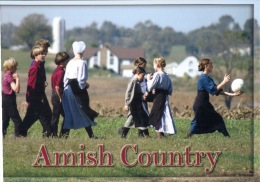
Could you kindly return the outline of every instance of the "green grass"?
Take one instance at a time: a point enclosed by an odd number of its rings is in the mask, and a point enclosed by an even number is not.
[[[105,117],[100,117],[97,119],[98,125],[93,127],[94,133],[103,139],[92,140],[88,138],[84,129],[72,130],[68,139],[41,139],[41,132],[42,128],[38,120],[31,128],[27,138],[17,139],[7,137],[13,132],[13,124],[10,123],[7,136],[3,141],[3,147],[4,177],[7,179],[17,179],[13,177],[34,177],[38,178],[43,177],[104,177],[165,177],[194,177],[198,176],[202,177],[209,176],[251,176],[254,164],[253,151],[253,143],[252,138],[253,134],[251,121],[231,120],[226,121],[227,127],[232,137],[228,138],[223,137],[220,133],[216,132],[212,134],[195,135],[189,139],[184,139],[186,131],[189,127],[190,120],[184,119],[175,119],[178,131],[178,135],[168,136],[164,139],[158,140],[153,129],[149,129],[152,138],[137,138],[137,129],[131,129],[127,139],[121,139],[117,133],[116,128],[123,125],[125,121],[124,117],[111,118]],[[190,147],[191,152],[200,151],[220,151],[222,152],[213,171],[209,174],[205,173],[205,168],[211,166],[207,158],[201,158],[202,167],[188,167],[184,165],[183,167],[157,167],[153,164],[147,167],[143,167],[138,164],[133,167],[127,167],[123,165],[120,156],[120,150],[127,144],[135,144],[138,148],[138,154],[142,152],[164,152],[177,151],[183,153],[186,147]],[[62,151],[68,153],[69,151],[80,152],[98,151],[98,145],[103,143],[105,151],[109,151],[113,156],[113,167],[102,167],[98,166],[94,167],[33,167],[32,165],[35,161],[40,148],[43,143],[46,147],[52,163],[54,163],[54,159],[53,152]],[[137,158],[137,154],[129,150],[128,160],[133,161]],[[84,150],[79,149],[80,144],[86,145]],[[259,163],[259,154],[255,162]],[[190,159],[195,160],[194,154]]]
[[[2,57],[2,61],[10,57],[12,57],[16,60],[18,61],[18,73],[27,73],[31,64],[32,60],[30,57],[30,51],[17,51],[2,49],[1,51]],[[118,75],[108,70],[104,70],[103,68],[98,68],[100,69],[89,69],[89,76],[92,77],[105,77],[103,78],[117,77]],[[54,71],[55,67],[54,61],[55,57],[55,55],[49,53],[46,58],[45,60],[46,62],[45,67],[46,73],[51,73]]]
[[[20,51],[8,50],[2,49],[1,52],[2,62],[6,59],[10,57],[12,57],[16,60],[18,61],[18,72],[21,73],[27,73],[32,60],[30,56],[30,51]],[[46,58],[46,62],[47,64],[53,62],[54,60],[54,55],[48,54],[48,56]],[[48,73],[48,67],[47,65],[46,70]]]

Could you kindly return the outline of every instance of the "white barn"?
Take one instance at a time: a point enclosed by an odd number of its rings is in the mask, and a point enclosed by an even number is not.
[[[87,60],[89,69],[90,68],[94,68],[95,66],[100,67],[105,67],[107,68],[105,69],[112,70],[116,73],[124,77],[132,77],[132,71],[134,67],[133,63],[136,58],[140,57],[144,57],[145,52],[143,48],[119,48],[111,47],[107,45],[105,46],[102,45],[98,48],[89,48],[87,47],[85,53],[84,51],[83,57]],[[70,51],[71,55],[73,53],[72,48]]]
[[[182,77],[186,74],[191,77],[194,77],[201,74],[198,70],[198,66],[199,62],[197,58],[193,56],[190,56],[186,58],[179,64],[178,64],[174,62],[166,65],[165,70],[169,75],[173,75],[177,77]]]

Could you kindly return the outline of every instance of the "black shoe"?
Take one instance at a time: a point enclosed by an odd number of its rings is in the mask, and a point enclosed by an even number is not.
[[[194,134],[192,132],[188,131],[185,138],[189,138]]]
[[[99,139],[99,137],[93,136],[89,139]]]
[[[138,137],[144,137],[143,130],[139,129],[138,130]]]
[[[118,134],[121,136],[123,132],[123,128],[122,127],[118,127],[117,130]]]
[[[223,131],[222,129],[222,134],[226,137],[231,137],[226,129],[224,129]]]

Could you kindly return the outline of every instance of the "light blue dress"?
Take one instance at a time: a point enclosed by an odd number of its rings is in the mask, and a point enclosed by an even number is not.
[[[169,102],[169,98],[168,95],[171,95],[173,90],[171,81],[168,75],[165,73],[161,71],[157,72],[155,72],[152,79],[147,81],[147,87],[149,92],[153,90],[154,89],[166,90],[168,93],[166,96],[166,100],[163,114],[161,120],[161,124],[160,128],[155,132],[161,132],[171,134],[176,134],[177,132],[173,117],[170,106]]]
[[[64,91],[62,101],[62,103],[65,115],[64,129],[77,129],[96,125],[97,123],[91,120],[85,113],[82,109],[82,107],[79,103],[73,92],[70,85],[67,85],[69,79],[77,79],[79,84],[79,86],[81,89],[85,87],[86,86],[86,82],[88,78],[88,74],[87,65],[86,61],[85,61],[81,59],[76,59],[78,60],[70,60],[66,67],[66,69],[64,77]]]

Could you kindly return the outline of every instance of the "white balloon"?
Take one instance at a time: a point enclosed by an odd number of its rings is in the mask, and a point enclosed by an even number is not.
[[[244,84],[244,81],[241,79],[236,79],[232,82],[231,87],[231,88],[233,92],[237,92],[241,90]]]

